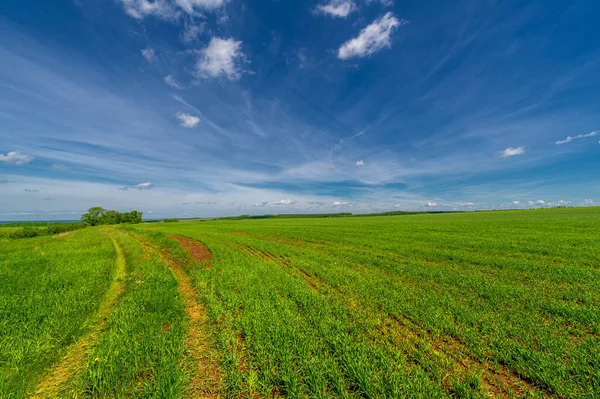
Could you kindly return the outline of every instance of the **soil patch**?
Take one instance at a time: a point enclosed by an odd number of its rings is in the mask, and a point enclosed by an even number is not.
[[[207,267],[210,268],[212,264],[212,255],[209,249],[202,243],[196,240],[189,238],[181,236],[176,236],[174,235],[169,237],[178,241],[183,249],[189,251],[190,257],[193,260],[202,263],[207,261]]]

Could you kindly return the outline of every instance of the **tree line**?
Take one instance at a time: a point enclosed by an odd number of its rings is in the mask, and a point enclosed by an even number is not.
[[[142,222],[142,212],[135,210],[128,212],[119,212],[115,210],[107,210],[101,207],[92,207],[86,213],[82,214],[81,219],[84,222],[92,226],[101,225],[118,224],[127,223],[136,224]]]

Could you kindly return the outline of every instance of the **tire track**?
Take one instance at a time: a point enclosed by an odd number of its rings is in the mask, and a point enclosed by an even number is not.
[[[60,362],[51,367],[48,373],[39,383],[34,393],[28,397],[35,398],[56,398],[69,380],[82,368],[88,350],[96,344],[102,331],[106,326],[107,320],[125,289],[124,280],[126,276],[126,262],[121,248],[114,237],[110,235],[117,257],[113,280],[95,316],[95,325],[88,333],[83,336],[68,349],[67,353]]]
[[[450,371],[446,376],[459,375],[473,368],[479,370],[482,384],[491,398],[515,396],[521,397],[527,394],[536,393],[548,398],[548,394],[539,387],[533,381],[504,365],[493,366],[488,362],[483,362],[476,358],[461,341],[454,337],[448,336],[441,338],[436,338],[428,331],[420,327],[410,319],[398,317],[387,313],[384,325],[374,331],[374,335],[380,334],[388,338],[393,345],[395,340],[404,341],[409,341],[416,345],[420,340],[418,332],[425,333],[423,339],[431,345],[434,354],[442,354],[453,361],[456,369]],[[317,275],[312,275],[301,268],[293,265],[287,259],[272,253],[263,251],[246,244],[232,244],[238,249],[263,260],[274,262],[281,265],[291,275],[302,278],[312,290],[322,295],[335,297],[343,303],[353,312],[370,312],[360,303],[359,298],[354,298],[343,292],[337,287],[322,279]]]
[[[157,254],[170,269],[178,282],[178,289],[181,295],[190,321],[186,341],[186,349],[188,358],[186,362],[190,373],[188,386],[184,398],[219,398],[219,390],[221,375],[219,368],[209,344],[210,338],[209,323],[203,307],[197,301],[198,293],[192,282],[192,278],[185,272],[183,267],[172,259],[168,251],[162,251],[135,236],[130,235],[148,250]],[[176,236],[168,236],[171,238],[177,240],[184,249],[189,250],[192,259],[201,262],[212,262],[210,251],[201,242],[186,237]]]

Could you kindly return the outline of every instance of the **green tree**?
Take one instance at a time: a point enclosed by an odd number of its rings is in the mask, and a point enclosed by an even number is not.
[[[91,225],[94,226],[101,224],[102,224],[103,215],[107,212],[106,211],[105,209],[101,207],[91,207],[93,208],[89,208],[88,212],[83,214],[82,213],[81,219],[82,221]]]

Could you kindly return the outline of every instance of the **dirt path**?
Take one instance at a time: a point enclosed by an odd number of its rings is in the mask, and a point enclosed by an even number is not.
[[[221,375],[214,351],[210,350],[210,333],[208,321],[203,308],[198,302],[198,294],[189,275],[183,270],[182,266],[174,261],[167,253],[158,251],[148,243],[140,241],[148,249],[156,252],[171,269],[178,282],[179,290],[182,296],[185,308],[190,321],[186,341],[186,347],[187,355],[185,361],[186,367],[190,370],[189,384],[184,397],[189,398],[219,398],[219,390]],[[212,256],[208,248],[198,241],[186,237],[176,236],[170,236],[170,238],[177,240],[183,248],[189,251],[191,259],[203,263],[207,261],[210,268]]]
[[[119,299],[125,288],[124,280],[126,276],[126,264],[122,249],[118,244],[115,238],[111,235],[110,237],[113,243],[117,256],[114,278],[107,292],[104,300],[101,304],[95,317],[95,325],[92,329],[69,348],[67,353],[61,361],[52,367],[50,371],[38,385],[34,394],[29,396],[33,398],[56,398],[63,387],[74,375],[82,366],[85,360],[86,352],[98,341],[101,331],[105,328],[107,320]]]

